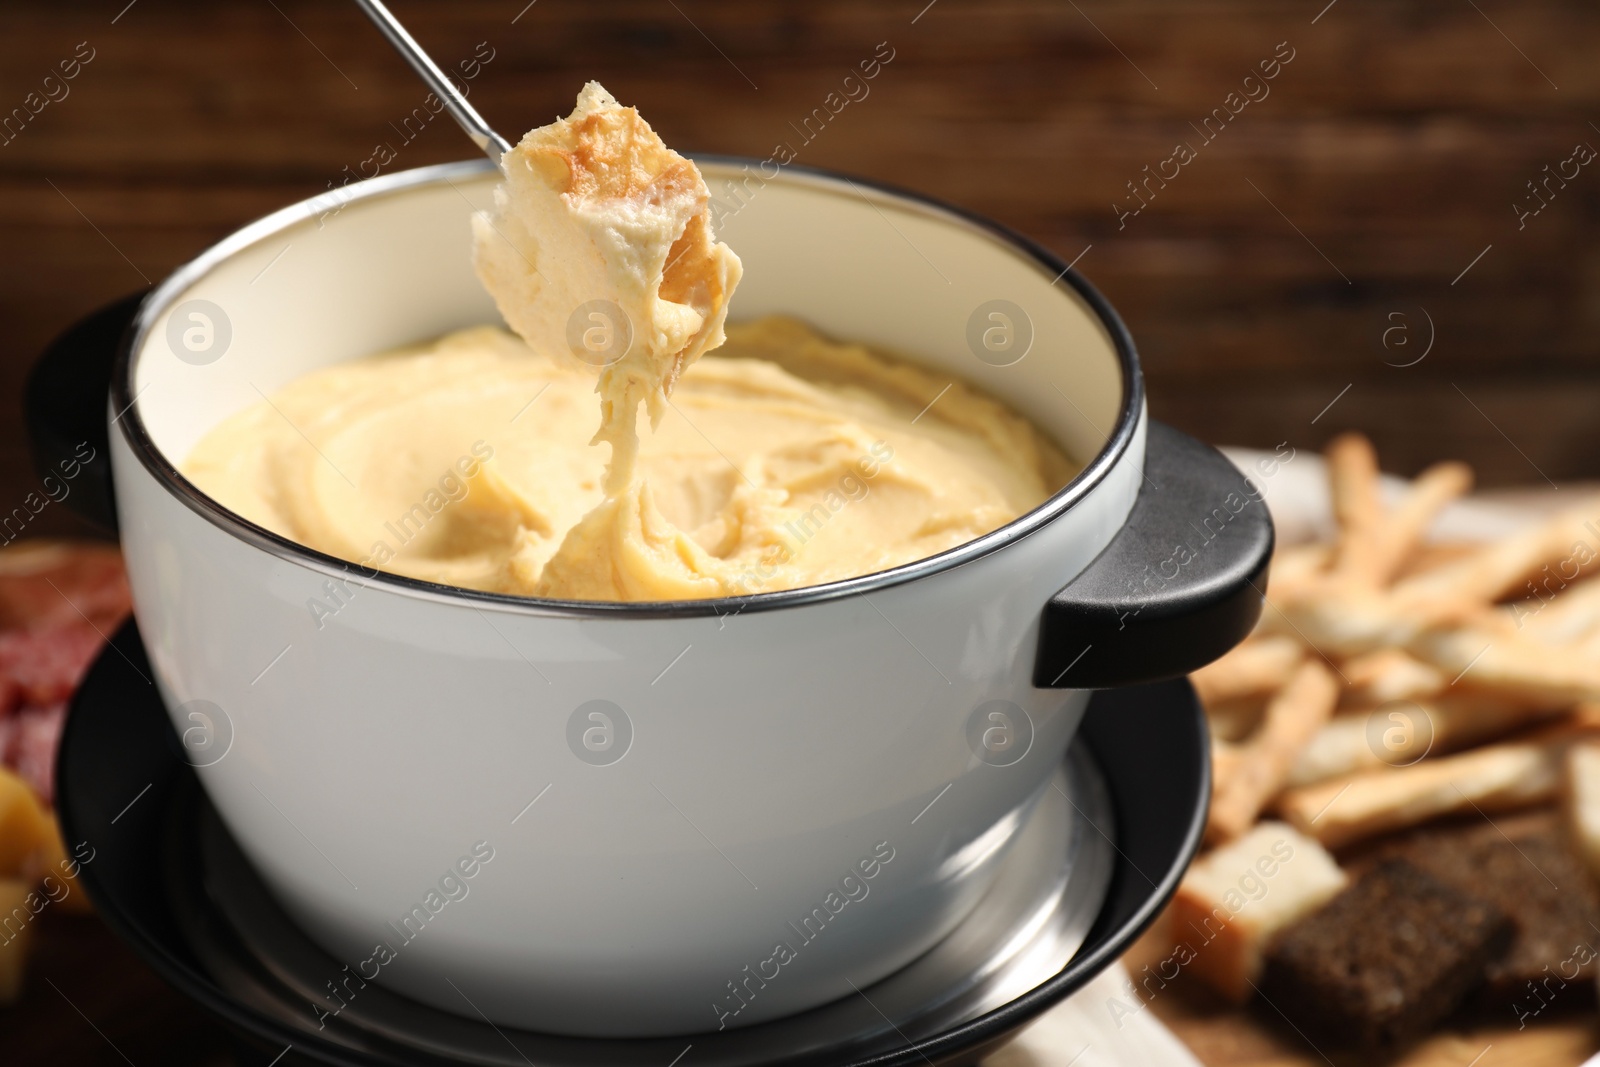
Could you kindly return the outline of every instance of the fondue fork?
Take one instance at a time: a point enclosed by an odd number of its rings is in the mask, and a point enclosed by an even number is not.
[[[469,137],[499,168],[502,164],[502,156],[511,149],[510,142],[494,131],[381,0],[355,0],[389,41],[437,96],[456,122]]]

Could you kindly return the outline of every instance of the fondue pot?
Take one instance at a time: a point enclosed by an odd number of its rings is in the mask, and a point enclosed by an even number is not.
[[[387,175],[277,212],[220,242],[146,296],[120,349],[107,410],[116,514],[152,679],[220,820],[287,915],[345,968],[329,977],[329,1010],[372,982],[449,1011],[549,1034],[650,1037],[748,1026],[849,996],[923,955],[975,908],[1061,765],[1092,690],[1180,676],[1215,658],[1250,632],[1259,612],[1273,530],[1258,491],[1216,452],[1148,418],[1133,341],[1106,301],[1052,253],[990,223],[905,193],[793,166],[772,174],[742,160],[702,158],[719,232],[745,262],[731,317],[790,313],[833,337],[884,347],[936,374],[973,383],[1030,419],[1083,467],[1072,481],[1033,511],[969,543],[903,567],[820,586],[716,600],[623,604],[542,600],[465,590],[372,571],[300,546],[221,507],[178,473],[185,454],[217,422],[315,369],[499,318],[470,268],[470,211],[488,206],[498,174],[485,162],[454,164]]]

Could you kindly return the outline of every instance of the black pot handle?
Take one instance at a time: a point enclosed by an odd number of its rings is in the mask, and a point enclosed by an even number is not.
[[[46,348],[28,374],[24,394],[24,412],[35,471],[48,492],[53,484],[65,487],[64,504],[105,531],[116,531],[116,519],[110,470],[107,401],[117,352],[146,294],[143,290],[96,310],[67,329]]]
[[[1143,484],[1126,524],[1096,559],[1045,604],[1034,676],[1036,688],[1098,689],[1153,682],[1184,675],[1216,659],[1248,635],[1259,618],[1274,539],[1272,520],[1257,488],[1218,451],[1153,419],[1148,428]]]

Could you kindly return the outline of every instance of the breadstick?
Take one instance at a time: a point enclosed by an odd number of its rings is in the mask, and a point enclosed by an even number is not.
[[[1440,816],[1476,810],[1486,814],[1550,800],[1558,791],[1560,780],[1558,745],[1506,744],[1477,749],[1458,755],[1424,761],[1405,769],[1371,772],[1286,791],[1279,800],[1278,808],[1288,822],[1332,849],[1373,835],[1413,826]]]
[[[1442,755],[1512,733],[1524,727],[1564,713],[1562,709],[1513,703],[1480,694],[1457,694],[1434,701],[1396,701],[1365,710],[1342,713],[1323,726],[1302,751],[1290,773],[1287,785],[1295,788],[1360,772],[1410,765],[1428,755]]]
[[[1387,647],[1405,646],[1430,629],[1484,616],[1484,606],[1443,595],[1419,602],[1407,601],[1389,593],[1349,584],[1346,588],[1325,587],[1298,600],[1268,607],[1262,618],[1276,617],[1270,632],[1296,634],[1322,656],[1338,658],[1352,657]]]
[[[1274,554],[1271,564],[1266,596],[1277,601],[1296,597],[1323,576],[1332,557],[1330,545],[1318,542],[1282,547]]]
[[[1431,696],[1445,688],[1450,679],[1437,668],[1420,660],[1400,648],[1383,648],[1350,659],[1340,667],[1351,687],[1345,696],[1356,704],[1376,705],[1397,700],[1416,700]]]
[[[1487,625],[1422,631],[1408,643],[1408,650],[1452,677],[1451,687],[1460,684],[1479,691],[1494,692],[1520,702],[1552,706],[1600,700],[1600,661],[1582,659],[1572,647],[1539,644]]]
[[[1461,597],[1486,602],[1502,599],[1524,587],[1544,567],[1554,567],[1559,571],[1573,571],[1572,575],[1562,574],[1552,580],[1569,582],[1586,560],[1593,560],[1600,549],[1600,530],[1591,531],[1592,518],[1600,512],[1600,504],[1572,509],[1489,545],[1470,555],[1410,578],[1394,586],[1397,594],[1421,604],[1438,597]]]
[[[1238,748],[1238,757],[1228,776],[1216,780],[1207,828],[1207,838],[1213,842],[1229,840],[1248,830],[1268,800],[1280,790],[1301,750],[1331,715],[1338,699],[1339,682],[1319,659],[1311,658],[1302,663],[1284,689],[1269,703],[1263,724],[1255,737]]]
[[[1442,566],[1456,562],[1481,550],[1482,541],[1459,541],[1437,542],[1425,541],[1419,545],[1408,561],[1404,564],[1398,578],[1407,579],[1421,575]]]
[[[1463,463],[1447,462],[1431,466],[1416,478],[1399,504],[1383,518],[1376,528],[1365,572],[1360,577],[1373,586],[1388,585],[1417,548],[1427,531],[1444,507],[1467,492],[1472,484],[1472,470]]]
[[[1556,588],[1553,592],[1509,604],[1503,609],[1517,629],[1534,640],[1558,644],[1574,641],[1600,629],[1600,581],[1591,579]]]
[[[1331,571],[1335,577],[1363,582],[1373,573],[1379,550],[1379,538],[1383,517],[1376,455],[1370,440],[1361,434],[1347,433],[1333,439],[1325,448],[1332,508],[1339,530]]]
[[[1467,691],[1441,698],[1431,706],[1433,729],[1433,753],[1439,754],[1457,751],[1511,734],[1536,724],[1551,722],[1552,726],[1571,718],[1571,707],[1565,703],[1532,701],[1518,703],[1497,695]]]
[[[1299,754],[1285,782],[1291,788],[1303,787],[1325,780],[1375,768],[1383,763],[1371,750],[1367,734],[1371,711],[1339,714],[1321,727]]]
[[[1305,655],[1304,647],[1297,641],[1287,636],[1266,636],[1247,640],[1214,662],[1200,669],[1190,676],[1203,705],[1209,708],[1224,701],[1266,693],[1278,688],[1287,682]]]

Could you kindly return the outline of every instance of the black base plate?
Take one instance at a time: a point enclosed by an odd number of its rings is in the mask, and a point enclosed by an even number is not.
[[[239,1037],[241,1062],[262,1066],[318,1063],[366,1067],[443,1062],[405,1051],[361,1053],[312,1035],[232,996],[206,971],[182,931],[202,928],[228,936],[221,916],[175,918],[171,877],[199,877],[198,841],[172,840],[172,827],[195,826],[195,807],[205,802],[159,698],[138,632],[130,621],[90,670],[73,703],[58,756],[58,811],[69,848],[86,841],[95,854],[79,876],[102,918],[164,978],[226,1022]],[[1117,860],[1105,902],[1081,950],[1059,974],[1011,1002],[963,1025],[870,1059],[872,1067],[971,1065],[1010,1039],[1028,1022],[1077,989],[1121,955],[1170,898],[1199,844],[1209,796],[1209,740],[1202,712],[1186,680],[1095,693],[1080,731],[1106,780],[1115,811]],[[596,1040],[593,1063],[606,1063],[609,1042]],[[805,1064],[849,1062],[837,1056],[812,1056]],[[199,887],[185,899],[205,901]],[[195,862],[182,863],[186,849]]]

